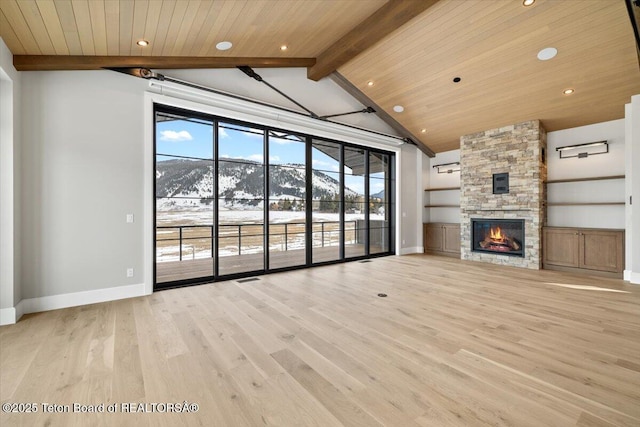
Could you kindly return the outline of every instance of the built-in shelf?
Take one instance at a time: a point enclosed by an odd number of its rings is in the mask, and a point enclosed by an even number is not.
[[[460,190],[460,187],[446,187],[442,188],[435,188],[427,189],[423,190],[426,192],[441,191],[443,191]]]
[[[565,202],[555,203],[551,202],[553,203],[548,203],[545,205],[550,206],[590,206],[599,205],[603,206],[608,205],[620,205],[624,206],[626,202]]]
[[[458,204],[443,204],[441,205],[426,205],[423,207],[428,208],[458,208],[461,206]]]
[[[499,208],[465,208],[464,210],[467,212],[529,212],[533,210],[529,208],[520,209],[500,208]]]
[[[574,178],[568,179],[550,180],[546,181],[546,184],[564,183],[577,182],[592,181],[609,180],[613,180],[624,179],[626,175],[616,175],[614,176],[589,177],[585,178]]]

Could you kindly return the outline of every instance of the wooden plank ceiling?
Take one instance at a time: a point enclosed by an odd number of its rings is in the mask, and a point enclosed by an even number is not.
[[[334,42],[385,4],[386,0],[343,0],[335,1],[313,0],[296,1],[286,0],[218,0],[212,1],[186,0],[0,0],[0,34],[14,55],[111,55],[116,56],[137,55],[170,56],[301,57],[316,57]],[[215,47],[217,43],[225,40],[233,42],[233,48],[227,51],[219,51]],[[149,41],[151,45],[143,49],[135,44],[140,38]],[[280,49],[284,44],[288,47],[284,52]]]
[[[640,72],[633,33],[624,1],[602,0],[537,0],[533,6],[523,8],[522,1],[500,0],[442,1],[339,69],[340,73],[387,111],[411,132],[422,137],[422,141],[436,152],[459,148],[459,136],[533,119],[540,119],[546,130],[551,131],[616,119],[624,118],[624,106],[633,94],[640,94]],[[549,61],[539,61],[536,54],[545,47],[556,47],[558,55]],[[393,112],[394,105],[403,105],[404,113]],[[569,87],[576,91],[570,96],[562,93]],[[462,79],[459,83],[452,82],[456,76]]]
[[[162,68],[229,67],[239,57],[255,66],[306,66],[315,80],[336,69],[351,84],[406,129],[406,134],[418,137],[437,153],[458,148],[461,135],[537,118],[548,131],[622,118],[631,95],[640,93],[640,71],[630,22],[623,0],[537,0],[533,6],[524,7],[520,0],[279,0],[0,0],[0,35],[24,68],[43,66],[53,69],[94,68],[107,58],[134,66],[145,66],[137,57],[147,57],[150,69],[160,62]],[[558,48],[557,58],[543,62],[535,58],[539,50],[546,47]],[[233,49],[219,52],[214,45],[223,40],[233,41]],[[151,42],[145,49],[135,43],[142,38]],[[575,88],[573,95],[563,95],[563,89]],[[392,107],[402,105],[405,112],[395,113]],[[21,55],[55,55],[60,57],[34,57]],[[454,76],[463,80],[453,84]],[[377,25],[378,18],[387,25]]]

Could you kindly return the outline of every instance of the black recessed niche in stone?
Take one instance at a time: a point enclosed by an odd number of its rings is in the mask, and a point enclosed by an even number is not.
[[[509,193],[509,173],[499,173],[497,174],[493,174],[493,194],[504,194]]]

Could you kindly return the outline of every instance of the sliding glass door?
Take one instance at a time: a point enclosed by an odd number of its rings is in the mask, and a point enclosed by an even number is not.
[[[217,135],[218,167],[217,184],[218,270],[217,274],[222,276],[264,270],[265,204],[265,162],[264,158],[265,142],[265,134],[263,130],[219,121],[217,125]]]
[[[341,163],[343,146],[337,143],[314,139],[312,143],[312,257],[313,263],[319,263],[339,260],[343,258],[344,240],[343,233],[344,229],[343,200],[344,187],[341,170]]]
[[[156,111],[155,173],[156,275],[156,284],[185,281],[214,276],[215,249],[214,244],[214,184],[215,170],[213,132],[214,121],[194,115],[185,115],[168,111]]]
[[[369,152],[369,188],[368,207],[369,223],[368,227],[369,233],[369,248],[370,254],[386,253],[390,250],[391,214],[394,207],[390,197],[392,185],[391,162],[390,155],[382,153]]]
[[[393,153],[352,145],[279,129],[162,106],[155,106],[155,286],[159,288],[207,282],[283,270],[389,254],[393,254]]]
[[[268,181],[269,193],[268,229],[269,239],[269,269],[274,269],[306,265],[307,260],[306,235],[306,198],[307,194],[306,165],[306,137],[292,133],[280,132],[271,130],[268,134],[268,147],[269,177]]]

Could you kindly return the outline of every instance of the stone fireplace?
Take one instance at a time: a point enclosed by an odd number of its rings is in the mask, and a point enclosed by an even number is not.
[[[534,120],[464,136],[461,139],[461,258],[470,260],[535,269],[541,269],[541,233],[545,218],[545,195],[546,166],[545,161],[546,133],[538,120]]]

